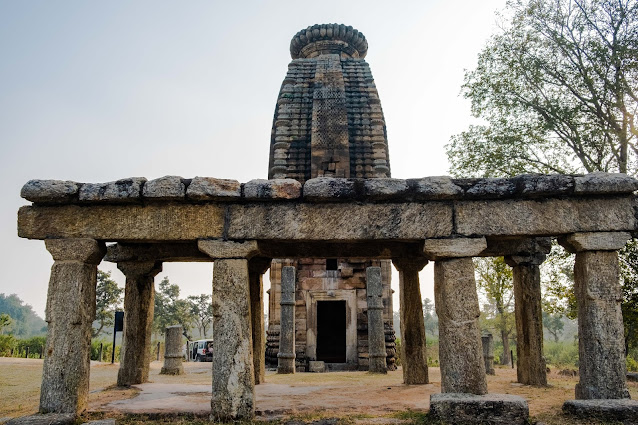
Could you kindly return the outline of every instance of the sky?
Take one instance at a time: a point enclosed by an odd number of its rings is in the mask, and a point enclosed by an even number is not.
[[[469,102],[460,95],[464,72],[476,66],[477,54],[497,28],[496,11],[504,8],[505,0],[471,1],[424,0],[404,1],[217,1],[113,0],[107,1],[0,1],[0,229],[0,293],[16,294],[43,317],[52,258],[42,242],[17,238],[16,215],[18,208],[29,203],[19,197],[21,187],[30,179],[53,179],[83,182],[105,182],[138,175],[151,179],[166,175],[201,176],[235,179],[241,182],[267,177],[270,132],[276,99],[290,60],[289,42],[298,31],[316,23],[341,23],[352,26],[364,34],[369,44],[367,57],[385,114],[392,171],[394,178],[411,178],[449,174],[445,146],[452,135],[461,132],[472,122]],[[182,296],[211,293],[212,265],[166,263],[155,284],[165,276],[181,286]],[[433,298],[432,263],[421,274],[422,298]],[[103,262],[99,267],[108,271],[121,286],[125,277],[112,264]],[[398,276],[395,272],[392,285],[395,290],[394,309],[398,310]]]

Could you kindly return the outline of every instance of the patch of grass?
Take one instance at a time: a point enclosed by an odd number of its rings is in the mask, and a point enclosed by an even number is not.
[[[408,423],[412,425],[443,425],[441,422],[433,419],[425,412],[410,410],[406,410],[404,411],[396,412],[391,415],[391,417],[402,420],[409,421]]]

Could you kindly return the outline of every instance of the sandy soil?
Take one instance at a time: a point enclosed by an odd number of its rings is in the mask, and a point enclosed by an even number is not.
[[[337,416],[356,415],[369,417],[386,416],[405,410],[428,411],[430,394],[440,391],[440,374],[438,368],[430,368],[430,385],[403,386],[401,371],[390,372],[386,375],[375,375],[364,372],[335,372],[322,374],[300,373],[293,375],[279,375],[268,371],[265,384],[256,387],[256,413],[263,418],[277,417],[283,415],[328,415]],[[129,413],[207,412],[210,408],[211,363],[184,363],[186,374],[181,376],[159,376],[161,362],[151,363],[150,382],[131,389],[115,388],[118,365],[92,362],[90,388],[89,410],[94,412]],[[551,423],[562,423],[553,420],[560,416],[560,410],[564,401],[572,398],[577,378],[560,376],[554,371],[549,374],[549,388],[536,388],[517,384],[515,370],[507,368],[496,368],[496,376],[488,376],[488,388],[490,393],[503,393],[519,395],[528,400],[531,415]],[[42,360],[0,358],[0,419],[34,413],[38,407]],[[638,398],[638,382],[628,384],[633,399]]]

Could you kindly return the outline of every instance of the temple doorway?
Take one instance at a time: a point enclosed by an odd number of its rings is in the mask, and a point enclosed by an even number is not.
[[[317,301],[317,360],[329,363],[346,363],[346,300],[340,301]]]

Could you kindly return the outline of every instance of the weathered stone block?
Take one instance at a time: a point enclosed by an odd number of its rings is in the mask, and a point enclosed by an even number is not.
[[[234,200],[241,197],[241,185],[238,181],[234,180],[210,178],[211,177],[195,177],[191,182],[187,189],[186,194],[188,198],[193,200],[204,201],[208,200],[215,201]]]
[[[625,198],[561,199],[528,200],[458,201],[455,206],[455,215],[456,231],[460,234],[469,236],[478,234],[487,236],[494,235],[553,235],[578,232],[628,231],[634,229],[636,220],[633,214],[632,197]]]
[[[511,180],[517,185],[517,192],[526,197],[539,197],[570,194],[574,188],[574,177],[567,175],[554,174],[552,175],[523,175],[515,177]]]
[[[319,177],[306,181],[303,187],[303,196],[306,200],[321,202],[326,202],[352,199],[356,197],[355,180],[337,178]]]
[[[179,325],[166,327],[165,336],[165,349],[164,364],[159,374],[172,375],[182,375],[184,372],[182,361],[182,341],[183,327]]]
[[[485,238],[468,238],[446,239],[425,239],[423,251],[428,258],[434,260],[445,258],[471,257],[476,256],[487,248],[487,243]]]
[[[38,414],[11,419],[5,423],[7,425],[67,425],[74,424],[76,416],[75,414],[58,413],[49,413],[45,414]]]
[[[301,183],[293,179],[274,179],[268,180],[258,179],[256,180],[252,180],[244,184],[243,194],[245,199],[250,200],[276,200],[297,199],[301,197]]]
[[[200,240],[198,243],[198,249],[214,259],[222,259],[239,258],[248,259],[259,253],[257,241],[252,241],[238,242],[218,240]]]
[[[143,185],[147,180],[141,177],[134,177],[105,183],[86,183],[81,186],[79,193],[79,200],[82,202],[135,202],[140,200]]]
[[[417,200],[432,200],[453,199],[457,199],[463,196],[464,192],[462,188],[453,183],[452,178],[445,176],[436,176],[417,179],[411,179],[407,180],[407,183]]]
[[[522,397],[506,394],[494,394],[478,395],[459,393],[435,393],[430,396],[430,416],[443,422],[457,425],[482,424],[524,425],[528,424],[529,411],[528,404]]]
[[[559,239],[559,243],[571,252],[592,251],[603,251],[618,250],[625,246],[627,242],[631,237],[630,233],[626,232],[588,232],[586,233],[576,233]]]
[[[165,176],[163,177],[146,182],[143,189],[143,197],[152,200],[184,200],[186,193],[186,186],[183,181],[182,177],[176,176]]]
[[[78,183],[71,181],[49,180],[29,180],[22,188],[20,193],[21,197],[35,203],[66,203],[71,201],[78,193],[80,186]]]
[[[605,421],[616,422],[620,422],[624,424],[638,424],[638,401],[626,399],[596,399],[594,400],[569,400],[564,403],[562,408],[564,412],[583,419],[591,420],[595,419]]]
[[[370,200],[384,200],[401,198],[407,193],[408,189],[407,181],[405,180],[388,178],[376,178],[372,179],[364,179],[364,196]]]
[[[319,373],[323,373],[326,371],[325,362],[323,361],[309,361],[309,372]]]
[[[630,193],[638,190],[638,180],[624,174],[618,173],[611,173],[596,172],[575,178],[575,184],[574,193],[583,195],[586,194],[607,194]]]
[[[469,186],[466,191],[466,197],[471,198],[494,199],[512,197],[516,192],[516,183],[510,179],[500,178],[486,178],[484,179],[477,179],[475,183]]]

